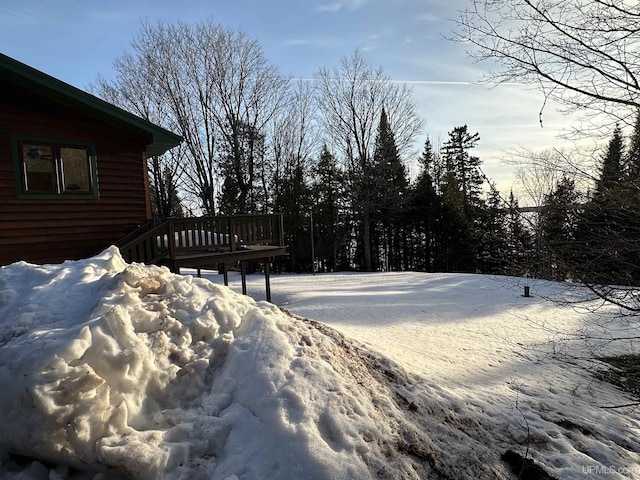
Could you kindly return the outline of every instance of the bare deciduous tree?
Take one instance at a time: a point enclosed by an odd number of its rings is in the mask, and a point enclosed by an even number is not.
[[[400,152],[406,151],[422,126],[422,120],[416,113],[410,89],[405,85],[394,82],[381,68],[373,69],[368,66],[358,50],[351,57],[343,58],[340,67],[334,69],[322,68],[315,75],[318,90],[319,108],[322,116],[324,127],[338,150],[343,154],[348,173],[355,205],[360,208],[362,223],[362,242],[365,270],[372,270],[371,233],[372,192],[364,180],[371,166],[376,133],[382,107],[386,109],[389,124],[395,136],[397,147]]]
[[[470,0],[470,7],[461,11],[458,21],[457,39],[474,47],[469,53],[477,60],[488,60],[499,67],[485,78],[491,83],[518,82],[537,84],[547,98],[554,99],[571,111],[583,113],[591,120],[603,113],[624,124],[632,125],[640,103],[640,4],[624,0]],[[601,119],[591,125],[602,126]]]
[[[151,88],[151,80],[145,65],[140,58],[130,54],[126,54],[115,60],[113,66],[117,76],[111,80],[100,77],[90,87],[93,93],[118,106],[154,123],[162,125],[171,130],[179,130],[167,104],[154,88]],[[184,187],[185,172],[183,159],[185,154],[183,145],[179,145],[160,156],[153,156],[147,159],[147,164],[152,192],[152,203],[154,207],[154,214],[162,218],[170,217],[180,210],[179,200],[175,194],[175,189],[180,189]]]
[[[310,167],[309,163],[315,153],[318,139],[317,106],[314,87],[311,82],[299,80],[291,85],[286,105],[272,120],[269,125],[270,154],[275,193],[277,197],[280,191],[279,186],[281,180],[285,178],[291,178],[297,170],[306,173]]]
[[[528,149],[522,149],[510,152],[509,158],[505,159],[505,163],[513,165],[515,176],[522,189],[524,196],[520,199],[523,206],[537,207],[542,205],[546,196],[553,190],[562,176],[567,176],[575,181],[579,191],[586,191],[592,188],[596,179],[595,172],[598,162],[599,148],[596,144],[592,145],[583,144],[572,149],[561,149],[557,148],[535,151]]]
[[[262,159],[263,153],[257,148],[256,139],[264,138],[268,123],[285,105],[290,80],[279,73],[276,68],[268,63],[258,42],[250,39],[243,32],[234,32],[205,23],[206,28],[200,32],[203,44],[212,54],[213,68],[210,93],[213,99],[207,108],[221,134],[227,154],[225,159],[227,174],[231,174],[239,193],[237,209],[245,212],[252,207],[250,197],[255,181],[261,177]]]
[[[203,213],[212,214],[216,212],[216,202],[222,170],[231,177],[238,190],[237,209],[242,212],[249,207],[249,196],[255,180],[256,166],[261,160],[260,148],[255,139],[263,138],[267,123],[283,105],[289,80],[278,74],[277,70],[266,61],[259,43],[241,32],[229,30],[208,20],[194,25],[179,23],[170,25],[162,23],[154,25],[144,23],[139,34],[132,43],[133,53],[126,54],[113,64],[118,76],[112,82],[100,81],[99,93],[106,97],[120,98],[119,104],[152,120],[150,116],[156,108],[161,115],[158,123],[178,131],[184,138],[186,156],[184,188],[196,198]]]

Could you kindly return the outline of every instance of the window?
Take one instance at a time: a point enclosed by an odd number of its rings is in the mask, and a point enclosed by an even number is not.
[[[82,197],[97,197],[95,171],[95,157],[93,146],[86,144],[65,143],[41,140],[21,139],[16,139],[14,143],[17,156],[18,171],[20,172],[20,193],[26,195]]]

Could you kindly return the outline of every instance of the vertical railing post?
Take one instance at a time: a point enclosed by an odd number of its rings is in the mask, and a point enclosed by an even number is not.
[[[229,216],[231,217],[228,217],[228,222],[229,228],[228,226],[229,234],[229,239],[231,247],[230,248],[233,253],[236,249],[236,228],[235,221],[234,217]]]
[[[168,238],[169,256],[171,260],[175,260],[176,247],[175,240],[175,227],[173,219],[168,219],[168,230],[167,236]]]
[[[283,220],[283,216],[280,212],[280,214],[278,214],[278,235],[279,245],[277,246],[284,246],[284,233]]]

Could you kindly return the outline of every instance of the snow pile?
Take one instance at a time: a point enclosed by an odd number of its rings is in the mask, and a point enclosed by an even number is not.
[[[20,263],[0,268],[0,476],[4,479],[227,479],[287,479],[424,478],[428,476],[508,478],[498,454],[483,439],[492,426],[481,426],[441,391],[422,385],[395,365],[360,348],[323,325],[295,318],[264,302],[258,302],[205,280],[175,275],[164,268],[125,264],[115,247],[94,258],[57,265],[38,266]],[[459,429],[474,426],[470,434]]]
[[[605,306],[580,286],[537,280],[482,275],[403,272],[302,275],[279,275],[271,279],[275,302],[298,314],[319,320],[387,356],[423,379],[424,387],[416,388],[418,405],[416,422],[424,422],[420,415],[430,411],[435,391],[442,397],[438,404],[448,412],[447,416],[436,415],[432,424],[422,428],[430,437],[450,446],[438,459],[449,466],[454,464],[450,457],[464,458],[464,452],[454,450],[458,444],[480,438],[492,450],[503,453],[510,449],[533,460],[558,479],[609,478],[640,479],[640,411],[636,399],[593,374],[608,366],[594,358],[599,355],[638,353],[640,349],[640,325],[635,317],[623,315],[613,306]],[[259,298],[264,295],[263,280],[257,275],[249,281],[249,293]],[[461,439],[449,434],[435,434],[439,421],[465,432]],[[489,475],[475,477],[460,464],[457,470],[447,470],[451,478],[494,478]],[[523,297],[523,285],[530,285],[533,297]],[[232,278],[232,287],[239,288],[239,279]],[[478,463],[483,457],[479,451],[473,453]],[[629,408],[605,408],[629,404]],[[216,274],[211,280],[221,281]]]
[[[296,312],[328,323],[371,347],[364,347],[325,324],[307,320],[203,279],[174,275],[164,268],[125,264],[115,247],[92,259],[42,266],[18,263],[0,269],[0,480],[82,480],[425,479],[514,479],[504,459],[530,458],[556,478],[640,478],[640,415],[637,409],[601,409],[633,401],[608,383],[597,380],[578,358],[550,355],[557,346],[579,353],[580,348],[611,350],[610,341],[581,347],[561,338],[558,332],[597,333],[600,327],[633,338],[636,326],[601,310],[593,317],[573,304],[555,305],[538,295],[583,295],[578,292],[560,292],[557,284],[541,282],[534,286],[535,297],[523,298],[518,280],[475,275],[414,274],[279,276],[273,280],[276,301]],[[261,278],[250,282],[262,294]],[[413,373],[373,351],[381,351]],[[604,338],[602,330],[589,338]]]

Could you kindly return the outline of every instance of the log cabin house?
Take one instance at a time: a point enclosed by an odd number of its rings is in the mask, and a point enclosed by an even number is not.
[[[0,266],[21,260],[37,263],[57,263],[67,259],[79,259],[96,254],[151,218],[151,211],[146,162],[147,155],[158,155],[179,144],[181,137],[70,85],[4,55],[0,54]]]
[[[183,267],[222,269],[227,284],[227,264],[240,263],[243,293],[246,293],[245,263],[249,261],[264,263],[267,297],[270,301],[269,263],[272,258],[285,254],[281,215],[251,215],[167,220],[159,224],[153,224],[146,161],[148,156],[160,155],[179,144],[181,137],[96,97],[0,53],[0,266],[22,260],[34,263],[55,263],[92,256],[114,243],[119,246],[125,260],[166,265],[177,273]]]

